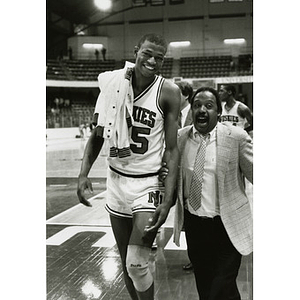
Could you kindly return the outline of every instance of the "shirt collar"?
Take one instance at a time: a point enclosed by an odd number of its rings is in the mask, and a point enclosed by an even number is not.
[[[196,129],[194,125],[193,124],[192,130],[193,136],[195,139],[198,135],[199,136],[202,138],[208,137],[210,139],[214,138],[216,134],[217,126],[217,125],[207,134],[205,136],[199,133]]]

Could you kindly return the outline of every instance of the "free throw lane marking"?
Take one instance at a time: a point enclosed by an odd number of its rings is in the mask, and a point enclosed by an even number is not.
[[[100,238],[97,242],[92,245],[92,247],[96,247],[100,248],[104,247],[111,248],[116,244],[114,236],[111,227],[93,226],[71,226],[63,229],[46,240],[46,245],[53,246],[59,246],[73,237],[78,233],[89,232],[101,232],[106,234]],[[180,238],[180,247],[177,247],[173,242],[173,234],[164,248],[164,250],[186,250],[187,248],[185,237],[183,233],[181,233]]]
[[[80,226],[71,226],[66,228],[65,228],[52,236],[46,240],[46,245],[56,246],[60,246],[63,243],[70,239],[74,236],[79,233],[86,232],[103,232],[105,233],[104,237],[100,238],[92,247],[113,247],[115,244],[115,240],[112,231],[113,230],[109,227],[102,227]]]

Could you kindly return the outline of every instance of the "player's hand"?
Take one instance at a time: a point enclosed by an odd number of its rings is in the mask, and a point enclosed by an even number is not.
[[[92,207],[91,203],[85,198],[85,190],[88,190],[89,193],[93,193],[93,190],[92,185],[90,181],[87,177],[83,176],[79,176],[78,180],[77,191],[77,195],[80,202],[81,203],[86,206],[91,207]]]
[[[165,178],[167,177],[168,173],[169,170],[168,170],[166,162],[162,162],[162,166],[159,171],[159,175],[158,176],[160,181],[163,182],[164,182]]]
[[[144,229],[145,233],[145,235],[148,233],[155,232],[164,224],[167,218],[170,208],[170,207],[163,204],[160,204],[156,209],[151,219],[149,219],[149,226],[148,226]]]

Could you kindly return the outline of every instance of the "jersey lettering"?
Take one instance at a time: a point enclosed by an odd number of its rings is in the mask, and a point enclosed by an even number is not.
[[[142,107],[134,106],[133,109],[133,118],[135,122],[138,122],[147,126],[151,128],[153,128],[155,124],[155,119],[156,113],[147,109]]]
[[[149,192],[148,194],[149,198],[148,199],[148,203],[154,203],[154,206],[157,207],[162,203],[163,196],[160,191],[157,191],[153,192]]]
[[[143,154],[148,151],[148,146],[149,142],[146,138],[146,137],[140,135],[149,135],[151,130],[150,128],[139,127],[133,126],[132,129],[132,135],[131,137],[134,142],[139,144],[141,145],[131,144],[130,143],[130,148],[132,152],[139,154]]]
[[[228,115],[225,115],[221,116],[221,122],[229,121],[230,122],[234,123],[238,123],[239,119],[238,116]]]

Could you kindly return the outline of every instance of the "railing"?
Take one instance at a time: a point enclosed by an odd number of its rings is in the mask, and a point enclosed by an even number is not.
[[[72,107],[66,108],[57,109],[52,108],[51,110],[48,106],[46,113],[46,128],[57,128],[74,127],[78,127],[82,124],[90,124],[92,121],[94,110],[94,105],[89,105],[73,104]]]

